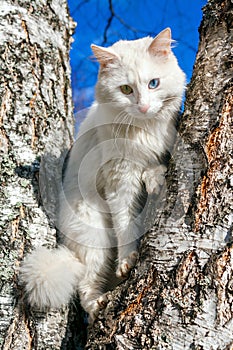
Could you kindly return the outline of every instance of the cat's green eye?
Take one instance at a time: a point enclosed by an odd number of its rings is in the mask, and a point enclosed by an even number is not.
[[[129,94],[133,93],[133,89],[128,85],[122,85],[121,87],[120,85],[121,92],[126,95],[131,95]]]
[[[156,79],[152,79],[149,83],[148,85],[149,89],[155,89],[159,86],[160,80],[157,78],[158,79],[154,78]]]

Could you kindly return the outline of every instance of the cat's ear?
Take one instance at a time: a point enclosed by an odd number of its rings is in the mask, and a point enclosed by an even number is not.
[[[92,43],[91,48],[95,56],[98,61],[102,66],[106,66],[108,63],[119,59],[119,57],[109,48],[101,47],[93,44]]]
[[[151,55],[158,55],[163,57],[167,57],[171,51],[171,45],[172,41],[171,36],[171,30],[170,28],[166,28],[157,35],[152,42],[149,47],[148,50]]]

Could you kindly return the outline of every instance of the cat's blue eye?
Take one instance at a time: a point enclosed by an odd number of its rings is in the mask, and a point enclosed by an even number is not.
[[[133,89],[128,85],[122,85],[121,87],[120,85],[121,92],[124,94],[128,95],[132,93],[133,91]]]
[[[157,78],[158,79],[154,78],[156,79],[152,79],[149,83],[148,85],[149,89],[155,89],[159,86],[160,80]]]

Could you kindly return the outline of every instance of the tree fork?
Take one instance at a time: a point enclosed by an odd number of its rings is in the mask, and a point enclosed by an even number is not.
[[[89,332],[86,349],[204,349],[233,349],[233,296],[232,292],[233,270],[232,213],[233,162],[232,157],[233,144],[232,87],[232,64],[231,53],[232,41],[232,4],[230,0],[220,1],[210,0],[203,10],[204,14],[200,29],[200,42],[192,79],[188,87],[184,112],[179,127],[179,136],[176,143],[167,178],[167,192],[161,194],[160,203],[164,203],[162,210],[153,210],[154,198],[149,202],[147,215],[151,228],[141,241],[140,255],[138,263],[128,279],[108,295],[109,303]]]

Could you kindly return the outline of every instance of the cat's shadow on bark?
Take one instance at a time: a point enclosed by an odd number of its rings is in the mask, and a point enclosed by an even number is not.
[[[48,221],[50,227],[56,229],[56,239],[48,236],[48,242],[42,244],[52,249],[53,246],[59,242],[59,232],[56,223],[56,218],[58,210],[59,197],[59,193],[69,153],[67,149],[62,151],[60,157],[56,157],[54,154],[46,153],[40,158],[36,158],[34,162],[30,164],[20,165],[15,168],[15,172],[21,179],[30,180],[34,196],[41,210],[46,214]],[[68,317],[65,335],[62,341],[61,350],[67,350],[84,349],[87,336],[87,315],[80,305],[78,296],[71,301],[69,306]],[[28,304],[23,286],[22,286],[18,280],[18,285],[15,290],[15,295],[20,309],[20,313],[26,318],[33,328],[33,341],[36,346],[38,336],[36,326],[38,319],[45,319],[47,311],[40,311],[36,308],[32,307]],[[25,240],[25,251],[31,250],[32,246],[30,240]]]
[[[66,149],[61,152],[61,156],[57,158],[50,154],[45,154],[41,160],[39,185],[40,193],[39,199],[51,223],[57,231],[57,243],[59,243],[59,230],[56,224],[59,202],[59,195],[61,188],[64,174],[69,156],[69,150]],[[78,294],[71,301],[69,306],[68,317],[65,335],[61,344],[61,350],[67,350],[84,349],[87,336],[87,316],[80,304]]]

